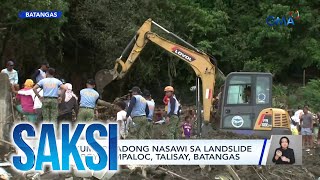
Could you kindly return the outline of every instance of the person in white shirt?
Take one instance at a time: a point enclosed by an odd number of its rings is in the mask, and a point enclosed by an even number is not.
[[[43,62],[41,65],[41,67],[35,71],[35,72],[32,76],[33,81],[37,83],[41,80],[45,78],[46,78],[46,71],[48,70],[49,66],[50,65],[46,62]]]
[[[128,133],[128,126],[129,128],[127,120],[127,117],[126,119],[127,112],[125,111],[126,107],[126,103],[124,101],[120,101],[116,103],[117,107],[117,117],[116,119],[119,125],[119,131],[120,137],[121,139],[125,139]],[[129,118],[128,119],[129,121]]]
[[[151,94],[149,90],[145,90],[143,93],[145,99],[146,99],[149,110],[149,113],[147,117],[148,122],[152,123],[153,121],[154,112],[155,104],[154,100],[152,99]]]
[[[34,109],[37,115],[37,121],[38,123],[42,121],[43,117],[42,119],[42,103],[40,99],[35,95],[35,92],[33,96],[34,100]],[[43,89],[39,88],[38,87],[37,91],[42,98],[43,96]]]
[[[300,120],[301,116],[305,113],[303,113],[303,108],[302,110],[299,106],[298,109],[291,118],[293,119],[291,120],[294,120],[299,126],[300,124]],[[308,111],[308,113],[313,114],[311,111]]]
[[[299,106],[298,109],[294,114],[292,117],[293,120],[297,123],[298,123],[299,126],[300,122],[300,118],[303,114],[303,111]]]
[[[7,68],[4,69],[0,72],[3,73],[4,73],[8,75],[9,76],[9,80],[12,85],[17,84],[18,84],[18,73],[17,71],[13,69],[14,65],[14,62],[12,61],[8,61],[7,64]]]

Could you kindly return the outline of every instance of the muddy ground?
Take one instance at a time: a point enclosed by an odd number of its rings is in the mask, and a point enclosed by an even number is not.
[[[271,179],[269,180],[280,179],[295,179],[299,180],[304,179],[318,179],[320,176],[320,147],[313,149],[309,152],[303,151],[303,165],[301,166],[294,165],[276,166],[260,166],[262,167],[254,166],[232,166],[232,167],[238,175],[241,180],[245,180],[248,179],[252,180],[256,179],[260,180]],[[183,166],[160,166],[181,176],[186,179],[192,180],[194,179],[198,180],[207,179],[220,179],[224,180],[233,179],[226,166],[210,166],[211,170],[208,170],[208,167],[202,169],[198,166],[189,166],[185,165]],[[216,130],[209,128],[209,131],[206,136],[202,137],[204,139],[255,139],[259,137],[254,136],[250,136],[240,135],[228,132],[224,132]],[[122,172],[115,175],[111,178],[112,180],[143,179],[139,174],[135,173],[126,170]],[[148,179],[161,179],[165,180],[176,179],[181,179],[183,178],[178,178],[167,173],[167,174],[160,170],[157,170],[148,175]],[[152,127],[153,131],[152,136],[153,139],[165,139],[165,125],[155,125]],[[188,107],[183,109],[182,118],[182,120],[187,113],[193,107]],[[106,114],[112,114],[111,112]]]
[[[299,180],[318,179],[320,176],[320,148],[312,149],[310,152],[303,151],[303,166],[297,166],[292,165],[278,166],[231,166],[241,180],[256,180],[264,180],[285,179]],[[201,169],[200,166],[191,166],[186,165],[182,166],[159,166],[175,173],[182,177],[178,178],[169,173],[165,173],[163,170],[157,169],[150,172],[147,178],[143,178],[140,173],[132,172],[128,170],[121,171],[113,176],[112,180],[158,179],[165,180],[177,179],[200,180],[208,180],[213,179],[230,180],[234,179],[226,166],[212,166]],[[254,139],[259,137],[239,135],[233,133],[220,131],[209,128],[210,129],[207,135],[201,138],[208,139]],[[155,125],[152,127],[153,131],[153,139],[161,139],[165,138],[165,125]],[[41,177],[42,180],[46,180],[65,179],[65,178],[50,173]],[[81,179],[75,177],[72,179]],[[114,113],[108,113],[109,115]],[[107,119],[111,119],[104,117]]]

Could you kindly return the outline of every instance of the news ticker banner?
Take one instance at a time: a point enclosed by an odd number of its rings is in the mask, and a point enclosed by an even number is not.
[[[117,171],[120,165],[266,165],[271,142],[271,140],[266,139],[244,140],[207,140],[199,139],[195,140],[191,139],[175,140],[119,140],[119,129],[117,124],[89,123],[79,123],[73,130],[70,124],[62,124],[58,130],[53,123],[42,124],[38,129],[32,125],[27,123],[22,123],[14,126],[12,133],[12,142],[16,147],[17,153],[11,156],[14,168],[20,171],[28,171],[32,170],[39,171],[43,170],[46,165],[51,166],[53,171],[70,171],[71,167],[75,167],[77,171]]]
[[[116,153],[118,165],[266,165],[270,144],[270,140],[264,139],[258,140],[118,140],[118,147],[116,152],[111,152],[109,142],[102,140],[96,140],[104,150],[105,154]],[[90,146],[86,140],[79,140],[76,144],[77,151],[82,159],[82,162],[86,162],[86,157],[92,157],[94,163],[98,163],[101,158],[101,153]],[[59,162],[64,162],[62,149],[62,144],[61,140],[57,140],[55,144],[46,143],[44,152],[43,154],[49,158],[48,156],[55,152],[54,155],[58,157]],[[36,157],[38,157],[39,149],[39,141],[33,140],[26,140],[25,142],[32,148]],[[20,148],[17,153],[26,159],[25,154]],[[76,164],[73,157],[69,159],[71,164]],[[56,150],[53,150],[53,145]]]
[[[118,156],[119,164],[122,165],[130,164],[139,165],[265,165],[267,161],[267,158],[270,145],[270,140],[261,140],[119,140]]]

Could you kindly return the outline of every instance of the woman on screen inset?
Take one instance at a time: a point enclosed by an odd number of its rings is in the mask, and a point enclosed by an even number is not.
[[[285,137],[281,137],[279,142],[280,146],[280,148],[277,148],[275,151],[274,156],[272,160],[275,164],[294,164],[295,162],[295,158],[293,149],[289,148],[289,140],[288,138],[284,136]]]

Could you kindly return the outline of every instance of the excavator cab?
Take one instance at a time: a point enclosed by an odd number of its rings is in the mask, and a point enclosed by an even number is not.
[[[290,119],[288,114],[285,110],[274,108],[272,108],[272,73],[246,72],[235,72],[229,74],[226,78],[221,107],[221,118],[220,129],[233,132],[239,134],[255,135],[268,137],[272,134],[291,134],[290,129]]]

